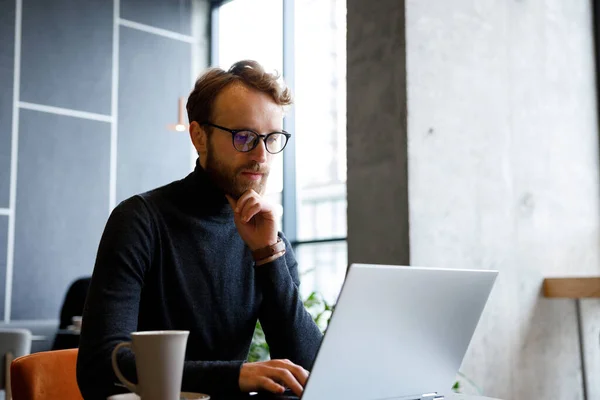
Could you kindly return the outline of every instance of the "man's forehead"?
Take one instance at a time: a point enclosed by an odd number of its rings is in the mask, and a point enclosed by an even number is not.
[[[236,117],[279,118],[283,118],[283,108],[274,101],[269,94],[257,90],[249,87],[241,83],[236,82],[225,87],[216,98],[213,109],[213,115],[214,119],[223,118],[231,119]]]
[[[219,100],[236,101],[245,101],[254,93],[258,91],[240,82],[232,82],[224,87],[220,92],[217,97],[217,103]]]

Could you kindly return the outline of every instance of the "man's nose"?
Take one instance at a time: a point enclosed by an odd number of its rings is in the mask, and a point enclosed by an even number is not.
[[[258,143],[254,149],[249,152],[249,154],[252,160],[257,162],[260,164],[266,163],[267,159],[268,153],[266,149],[266,145],[265,141],[261,138],[260,137]]]

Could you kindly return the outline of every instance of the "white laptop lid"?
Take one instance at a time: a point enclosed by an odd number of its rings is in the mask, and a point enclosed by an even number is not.
[[[302,398],[306,400],[341,399],[348,400],[373,400],[419,396],[426,393],[449,393],[497,276],[497,271],[436,269],[377,265],[353,264],[350,268]]]

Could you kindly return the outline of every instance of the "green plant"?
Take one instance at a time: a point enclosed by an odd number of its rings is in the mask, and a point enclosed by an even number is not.
[[[453,391],[457,393],[463,393],[463,388],[467,388],[467,393],[480,395],[484,395],[482,389],[477,385],[469,378],[461,372],[459,371],[457,374],[460,380],[457,380],[455,384],[452,388]],[[466,385],[462,384],[466,382]]]
[[[304,305],[305,307],[311,315],[314,321],[323,334],[326,330],[328,325],[335,306],[327,302],[320,293],[316,292],[312,292],[304,301]]]
[[[257,321],[253,337],[248,356],[248,361],[251,362],[264,361],[269,359],[269,347],[266,341],[264,332],[260,323]]]
[[[333,311],[334,306],[327,302],[319,292],[313,292],[302,302],[321,331],[321,332],[325,332]],[[264,332],[260,323],[257,321],[248,357],[248,361],[251,362],[264,361],[269,359],[269,347],[266,341]]]
[[[460,385],[459,381],[456,381],[452,388],[452,391],[458,393],[460,393]]]

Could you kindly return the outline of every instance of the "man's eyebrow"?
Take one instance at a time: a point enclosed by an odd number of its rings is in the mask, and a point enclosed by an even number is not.
[[[246,126],[238,129],[232,129],[235,130],[247,130],[252,131],[259,134],[266,134],[273,133],[286,132],[283,128],[279,129],[271,129],[264,132],[262,132],[259,130],[254,128],[250,128]]]

